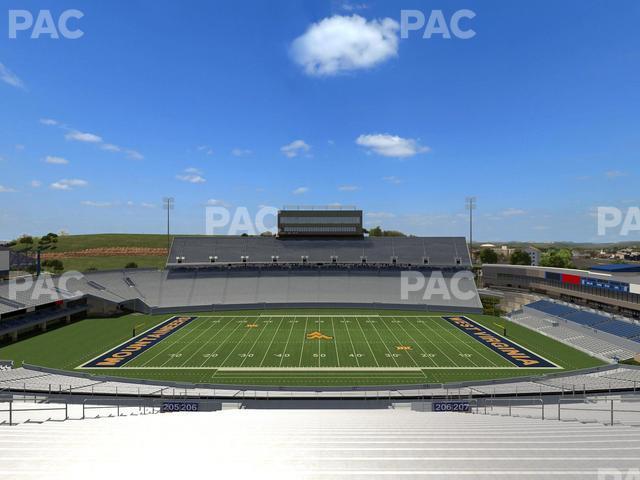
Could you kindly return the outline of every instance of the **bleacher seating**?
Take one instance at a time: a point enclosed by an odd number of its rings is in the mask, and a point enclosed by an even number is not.
[[[640,324],[634,323],[630,320],[626,321],[612,319],[610,315],[584,311],[580,309],[557,303],[546,300],[540,300],[529,304],[526,307],[543,313],[550,316],[559,318],[625,338],[640,342]]]
[[[637,472],[640,430],[623,425],[586,424],[492,415],[422,412],[399,408],[384,410],[227,410],[212,412],[141,415],[85,421],[17,425],[0,440],[0,446],[6,453],[2,467],[5,477],[15,479],[30,478],[65,479],[130,477],[160,479],[183,478],[191,473],[212,471],[219,478],[304,479],[471,478],[478,479],[501,478],[561,478],[565,480],[592,480],[618,477],[602,476],[603,472]]]

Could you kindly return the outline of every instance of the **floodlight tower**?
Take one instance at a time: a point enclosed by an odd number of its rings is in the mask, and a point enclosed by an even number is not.
[[[171,242],[170,239],[170,211],[174,209],[174,197],[163,197],[163,207],[167,212],[167,248],[169,251]]]
[[[472,243],[473,235],[473,212],[476,208],[476,199],[475,195],[470,197],[466,197],[465,201],[466,205],[466,208],[469,212],[469,247],[471,259],[473,265],[473,241]]]

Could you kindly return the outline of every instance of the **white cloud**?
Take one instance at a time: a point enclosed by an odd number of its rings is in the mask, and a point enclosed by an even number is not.
[[[395,176],[386,176],[382,178],[385,182],[397,185],[402,183],[402,181],[399,177]]]
[[[227,208],[232,206],[228,203],[223,200],[217,199],[210,199],[206,201],[206,206],[220,206],[225,207]]]
[[[58,181],[51,184],[50,188],[58,190],[71,190],[76,187],[85,187],[89,184],[87,181],[80,179],[62,179]]]
[[[66,165],[70,162],[66,159],[61,157],[55,156],[48,156],[45,158],[45,162],[50,164],[61,165]]]
[[[295,140],[289,144],[284,146],[280,149],[283,154],[289,158],[293,158],[297,156],[302,153],[305,153],[309,151],[311,147],[307,143],[302,140]]]
[[[390,18],[368,21],[359,15],[347,16],[336,15],[311,25],[303,35],[295,39],[291,47],[291,55],[296,62],[303,67],[305,72],[310,75],[334,75],[342,72],[370,68],[397,55],[399,42],[398,35],[399,23]]]
[[[618,178],[627,176],[628,175],[624,172],[617,170],[613,170],[605,172],[605,176],[610,179]]]
[[[299,187],[292,191],[292,193],[295,195],[301,195],[307,193],[309,190],[309,188],[305,187]]]
[[[25,148],[26,147],[22,144],[16,144],[15,146],[15,150],[18,151],[23,151]]]
[[[37,180],[33,180],[30,182],[30,186],[34,188],[38,188],[41,187],[42,183],[41,181]]]
[[[100,143],[103,141],[101,137],[97,135],[90,133],[82,132],[74,130],[65,135],[65,138],[68,140],[90,143]]]
[[[43,118],[39,120],[41,124],[49,126],[55,126],[59,124],[60,123],[56,120],[48,118]]]
[[[369,212],[365,214],[366,218],[371,220],[388,219],[395,218],[396,216],[395,214],[381,211],[382,212]]]
[[[141,207],[146,208],[155,208],[156,206],[155,204],[146,202],[142,202],[140,205]]]
[[[253,153],[251,150],[247,149],[234,148],[231,152],[233,156],[240,157],[250,155]]]
[[[9,193],[16,192],[16,190],[10,187],[5,187],[7,186],[0,185],[0,193]]]
[[[356,140],[356,144],[365,147],[370,151],[382,156],[398,158],[408,158],[420,153],[426,153],[431,149],[425,146],[421,146],[417,140],[386,134],[368,134],[366,135],[360,135]]]
[[[185,169],[184,174],[180,174],[176,176],[177,179],[186,182],[196,184],[206,183],[206,179],[202,176],[202,172],[199,169],[192,167]]]
[[[144,156],[136,150],[128,149],[127,151],[126,149],[126,154],[129,159],[136,160],[143,160]]]
[[[358,4],[354,4],[346,2],[341,5],[342,9],[349,12],[367,9],[369,8],[369,5],[362,3]]]
[[[518,216],[526,214],[526,211],[521,209],[514,208],[510,208],[501,212],[501,215],[504,216],[508,217],[513,216]]]
[[[203,152],[207,155],[213,155],[214,153],[213,149],[210,146],[206,145],[201,145],[195,148],[199,152]]]
[[[8,68],[4,64],[0,63],[0,80],[9,85],[21,89],[25,89],[25,86],[22,80]]]
[[[99,147],[103,150],[111,152],[120,152],[121,150],[122,149],[118,146],[113,144],[108,143],[104,143]]]
[[[99,208],[105,208],[112,207],[114,204],[110,202],[99,202],[86,200],[81,202],[82,205],[87,206]]]
[[[341,185],[343,186],[339,186],[338,190],[340,191],[347,192],[351,192],[356,191],[360,189],[360,187],[353,185]]]

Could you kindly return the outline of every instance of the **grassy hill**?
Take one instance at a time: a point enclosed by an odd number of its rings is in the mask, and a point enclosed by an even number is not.
[[[94,269],[103,270],[124,268],[128,263],[133,262],[141,268],[162,268],[165,264],[167,253],[167,236],[162,234],[94,234],[90,235],[71,235],[59,236],[56,242],[43,251],[43,259],[56,258],[63,262],[65,271],[72,270],[85,271]],[[19,243],[11,248],[16,251],[23,251],[36,248],[39,238],[34,238],[34,244],[25,244]]]

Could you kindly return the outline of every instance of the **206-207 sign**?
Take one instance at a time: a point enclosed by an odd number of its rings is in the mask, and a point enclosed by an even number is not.
[[[199,404],[196,402],[163,402],[161,409],[161,413],[178,412],[195,412],[199,411]]]
[[[447,402],[432,402],[432,411],[437,412],[470,412],[470,403],[463,401],[451,401]]]

